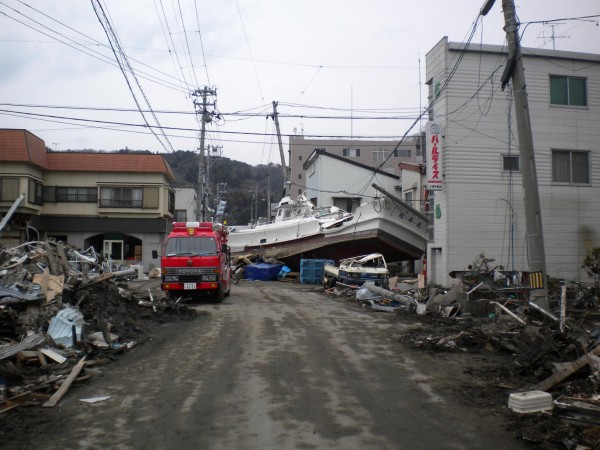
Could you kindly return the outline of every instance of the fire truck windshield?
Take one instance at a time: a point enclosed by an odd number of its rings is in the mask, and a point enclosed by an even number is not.
[[[212,237],[173,237],[168,240],[165,251],[165,256],[183,256],[206,255],[216,255],[217,253],[216,240]]]

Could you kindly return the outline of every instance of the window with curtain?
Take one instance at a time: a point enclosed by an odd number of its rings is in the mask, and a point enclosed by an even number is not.
[[[70,202],[91,203],[95,203],[97,200],[97,187],[58,187],[57,185],[55,194],[57,202]]]
[[[141,208],[143,205],[143,188],[119,187],[102,187],[100,190],[100,207],[133,208]]]
[[[552,150],[552,181],[556,183],[577,184],[590,184],[590,171],[589,152],[585,151]]]

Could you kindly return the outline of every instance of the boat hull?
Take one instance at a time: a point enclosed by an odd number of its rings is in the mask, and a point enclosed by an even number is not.
[[[259,253],[265,258],[287,259],[285,258],[301,258],[332,259],[337,261],[360,254],[382,253],[387,261],[402,261],[420,259],[426,247],[427,237],[427,225],[419,222],[418,217],[411,216],[400,206],[388,200],[380,199],[361,205],[350,220],[337,224],[333,227],[327,228],[314,221],[310,224],[290,224],[287,230],[267,227],[257,231],[252,239],[247,234],[244,242],[241,235],[230,234],[230,246],[234,254],[247,253]]]

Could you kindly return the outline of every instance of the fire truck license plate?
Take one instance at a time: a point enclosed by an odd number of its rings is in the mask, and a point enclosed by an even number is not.
[[[184,289],[187,290],[191,290],[196,289],[196,283],[184,283]]]

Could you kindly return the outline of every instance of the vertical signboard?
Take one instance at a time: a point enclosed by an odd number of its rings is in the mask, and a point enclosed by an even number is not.
[[[428,121],[426,127],[426,140],[427,162],[427,180],[426,189],[430,191],[439,191],[443,190],[442,170],[442,147],[441,124],[438,122]]]

